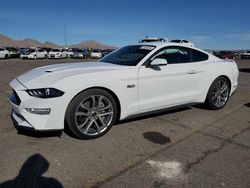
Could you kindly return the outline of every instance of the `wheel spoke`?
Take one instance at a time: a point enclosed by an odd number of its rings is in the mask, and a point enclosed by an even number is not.
[[[83,105],[85,104],[81,103],[80,106],[81,108],[86,110],[88,111],[91,110],[87,107]]]
[[[221,93],[222,93],[228,88],[226,84],[224,83],[225,84],[221,87],[220,92]]]
[[[106,112],[102,113],[99,115],[100,117],[110,115],[114,114],[113,113],[111,110],[110,112]]]
[[[88,122],[90,118],[87,118],[82,124],[77,126],[79,128],[85,127],[83,126]]]
[[[88,131],[92,124],[93,124],[94,120],[91,120],[88,125],[84,131],[85,134],[88,134]]]
[[[95,102],[96,104],[96,99],[94,98],[97,98],[93,95],[92,97],[91,95],[92,101],[92,108],[96,107],[96,105]]]
[[[98,109],[101,107],[102,101],[104,97],[102,96],[100,96],[98,102]]]
[[[89,116],[89,114],[84,112],[78,112],[80,111],[76,112],[76,116]]]
[[[107,126],[103,121],[101,117],[100,117],[97,119],[101,122],[102,126],[102,127],[106,127]]]
[[[105,110],[111,107],[111,104],[108,104],[108,105],[102,108],[100,108],[100,112],[101,111]]]
[[[100,134],[100,128],[97,122],[95,121],[93,122],[95,123],[97,130],[98,134]]]

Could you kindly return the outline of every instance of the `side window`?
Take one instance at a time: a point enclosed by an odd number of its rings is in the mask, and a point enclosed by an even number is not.
[[[0,50],[0,51],[4,51],[1,47]]]
[[[208,60],[208,55],[202,52],[192,49],[192,58],[193,60],[191,61],[195,62],[204,61]]]
[[[191,50],[188,48],[182,47],[178,47],[179,46],[175,47],[168,47],[160,51],[150,59],[152,60],[158,58],[166,59],[168,63],[168,64],[172,64],[185,63],[192,62]]]

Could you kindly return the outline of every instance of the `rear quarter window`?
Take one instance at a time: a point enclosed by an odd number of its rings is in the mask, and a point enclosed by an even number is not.
[[[208,60],[209,56],[206,54],[197,50],[192,49],[192,60],[193,62],[204,61]]]

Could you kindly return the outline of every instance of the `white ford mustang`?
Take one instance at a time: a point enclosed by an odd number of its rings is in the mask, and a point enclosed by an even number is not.
[[[131,116],[168,108],[200,103],[204,103],[212,109],[220,109],[224,107],[230,97],[237,88],[238,70],[236,63],[231,60],[223,60],[216,57],[211,54],[196,48],[181,44],[166,42],[155,42],[131,45],[121,48],[106,56],[98,62],[60,64],[46,66],[34,69],[14,79],[9,85],[13,88],[13,92],[9,98],[12,105],[12,112],[11,117],[17,129],[25,128],[37,131],[58,130],[62,130],[66,125],[78,138],[95,138],[104,135],[112,126],[118,120],[122,120]]]

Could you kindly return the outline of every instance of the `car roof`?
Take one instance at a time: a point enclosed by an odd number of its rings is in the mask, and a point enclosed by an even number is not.
[[[171,46],[177,46],[184,47],[197,50],[207,54],[209,55],[211,54],[199,48],[197,48],[193,46],[188,45],[184,43],[180,43],[168,42],[148,42],[146,43],[137,43],[133,45],[148,46],[156,46],[154,47],[159,48]]]

